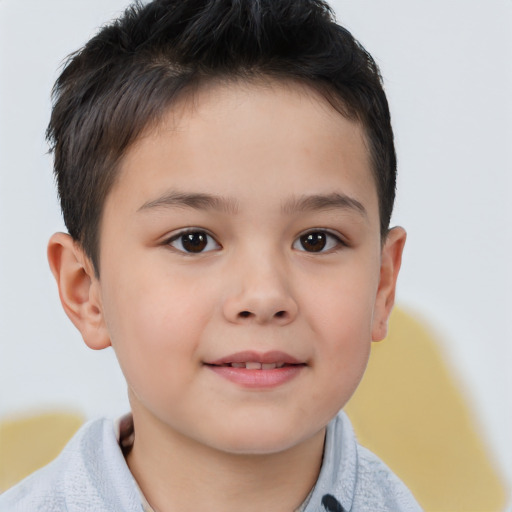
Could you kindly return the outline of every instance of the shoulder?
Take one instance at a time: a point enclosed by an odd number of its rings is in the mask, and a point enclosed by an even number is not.
[[[421,512],[421,508],[407,488],[393,472],[374,454],[357,443],[351,424],[346,414],[342,412],[328,425],[324,451],[324,459],[319,477],[311,498],[310,503],[313,508],[306,508],[306,512],[310,510],[360,512]]]
[[[421,511],[420,507],[409,490],[397,476],[374,454],[363,446],[357,444],[358,463],[357,468],[357,482],[355,492],[354,501],[365,505],[368,510],[397,512],[401,511],[408,512]]]
[[[30,476],[17,485],[0,496],[0,512],[23,512],[35,510],[39,512],[82,511],[100,512],[112,510],[140,511],[140,503],[133,479],[117,442],[113,421],[103,419],[89,422],[79,430],[57,458],[53,462]]]

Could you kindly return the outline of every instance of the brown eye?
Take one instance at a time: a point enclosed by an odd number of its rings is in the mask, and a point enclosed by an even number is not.
[[[325,252],[340,246],[345,245],[342,240],[333,234],[326,231],[317,230],[319,231],[311,231],[302,235],[294,241],[293,248],[297,250],[313,253]]]
[[[187,253],[197,253],[206,252],[220,248],[219,244],[210,235],[203,231],[191,231],[179,234],[171,239],[168,243],[177,250]]]
[[[307,234],[300,237],[300,243],[302,247],[305,251],[312,252],[317,252],[321,251],[325,248],[327,240],[327,235],[323,232],[312,232]]]
[[[182,245],[184,249],[188,252],[200,252],[204,250],[207,245],[208,240],[206,234],[201,232],[195,233],[189,233],[182,235],[181,240]]]

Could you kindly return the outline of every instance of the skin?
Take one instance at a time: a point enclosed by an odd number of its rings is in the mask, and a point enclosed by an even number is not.
[[[136,434],[134,447],[126,461],[148,500],[156,510],[294,510],[308,494],[319,474],[326,425],[350,399],[364,372],[372,341],[382,340],[386,334],[405,237],[404,230],[395,227],[381,244],[377,194],[363,132],[359,124],[342,117],[315,92],[297,84],[275,83],[214,85],[181,102],[129,149],[121,164],[120,175],[106,201],[100,233],[100,279],[95,277],[91,262],[67,234],[55,234],[49,242],[49,259],[65,310],[90,348],[99,349],[112,345],[127,381]],[[247,387],[214,372],[209,364],[244,350],[261,354],[277,350],[288,354],[301,363],[292,378],[275,386]],[[200,253],[187,253],[181,234],[187,229],[206,242]],[[303,236],[310,234],[317,242],[316,252]]]

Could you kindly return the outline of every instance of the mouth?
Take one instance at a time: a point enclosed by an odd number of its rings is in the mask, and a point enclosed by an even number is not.
[[[280,369],[287,367],[304,366],[307,364],[290,355],[279,351],[274,351],[261,353],[250,351],[245,352],[241,352],[227,356],[215,361],[204,363],[208,366],[217,367],[227,367],[239,369],[253,370],[257,371],[266,370],[264,371]]]
[[[282,368],[286,366],[299,366],[295,364],[289,364],[282,362],[266,363],[262,363],[255,361],[248,361],[246,362],[236,362],[221,364],[213,364],[205,363],[209,366],[226,367],[238,368],[250,370],[271,370],[278,369]]]
[[[247,351],[230,355],[214,361],[204,363],[205,367],[221,378],[232,383],[242,389],[253,391],[269,391],[280,387],[294,380],[303,374],[309,364],[283,352],[275,351],[262,353],[251,351]]]

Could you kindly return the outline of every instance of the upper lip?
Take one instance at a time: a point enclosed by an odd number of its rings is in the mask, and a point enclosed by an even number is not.
[[[207,363],[210,365],[217,365],[217,366],[235,363],[257,362],[262,364],[281,363],[292,365],[303,364],[305,363],[282,351],[270,351],[262,353],[255,351],[241,351]]]

